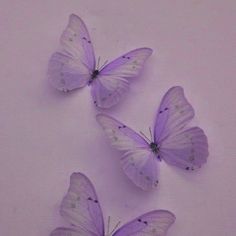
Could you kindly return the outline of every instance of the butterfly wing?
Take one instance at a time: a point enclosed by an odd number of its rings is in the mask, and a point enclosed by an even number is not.
[[[104,67],[101,71],[101,75],[106,76],[117,76],[124,78],[130,78],[138,76],[145,62],[151,55],[153,50],[149,48],[139,48],[131,51],[119,57]]]
[[[104,236],[104,224],[102,211],[94,188],[90,181],[87,177],[80,173],[72,173],[70,180],[70,186],[68,191],[62,202],[60,211],[61,215],[81,232],[84,232],[80,235]]]
[[[116,231],[113,236],[122,236],[126,235],[133,236],[165,236],[170,226],[174,223],[175,219],[175,218],[174,214],[168,211],[164,210],[156,210],[147,213],[138,217],[130,222],[126,224]]]
[[[99,107],[104,108],[108,108],[113,106],[118,103],[123,96],[129,89],[129,83],[128,79],[134,77],[138,76],[144,64],[147,59],[152,53],[152,49],[148,48],[138,48],[127,53],[121,56],[110,63],[103,68],[100,72],[98,77],[93,81],[92,85],[92,89],[91,91],[94,103]]]
[[[182,87],[177,86],[170,89],[169,89],[162,99],[159,109],[157,113],[154,132],[154,137],[155,141],[159,143],[169,135],[174,132],[177,132],[187,125],[186,124],[194,117],[194,111],[192,107],[187,100],[184,95],[184,92]]]
[[[144,190],[149,190],[152,188],[157,186],[158,180],[158,173],[157,164],[155,159],[155,155],[150,151],[149,144],[137,133],[125,125],[113,118],[107,115],[103,114],[97,115],[97,120],[103,128],[111,143],[116,149],[124,151],[124,155],[121,159],[121,164],[123,169],[126,174],[136,185]]]
[[[155,128],[154,133],[154,137],[155,141],[159,144],[160,148],[160,156],[168,163],[186,169],[192,169],[199,168],[204,162],[205,164],[208,154],[208,148],[207,139],[204,133],[200,128],[196,127],[188,129],[185,129],[185,127],[191,120],[194,116],[194,110],[185,97],[184,94],[183,88],[177,86],[170,88],[163,98],[159,109],[157,115]]]
[[[61,37],[60,42],[62,47],[62,51],[54,53],[50,59],[48,69],[48,73],[49,79],[54,87],[60,90],[66,91],[71,90],[85,86],[88,82],[95,67],[95,57],[93,48],[87,28],[82,19],[77,16],[73,14],[69,18],[69,22]]]
[[[161,145],[160,154],[167,163],[187,170],[192,170],[200,168],[207,160],[208,155],[209,155],[208,151],[208,147],[207,138],[202,129],[198,127],[193,127],[176,134],[170,135],[167,139],[163,141]]]

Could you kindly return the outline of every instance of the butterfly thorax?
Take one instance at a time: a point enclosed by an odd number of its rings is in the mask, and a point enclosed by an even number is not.
[[[89,81],[89,83],[90,85],[93,81],[94,80],[96,79],[100,72],[97,68],[96,70],[93,71],[91,75],[91,77]]]
[[[149,145],[153,153],[158,154],[159,152],[159,148],[157,144],[153,142],[152,141]]]

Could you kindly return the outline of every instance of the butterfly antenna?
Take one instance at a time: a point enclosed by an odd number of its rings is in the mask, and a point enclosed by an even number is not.
[[[100,60],[100,56],[98,57],[97,70],[99,69]]]
[[[109,215],[108,217],[108,222],[107,235],[109,235],[110,227],[110,221],[111,217]]]
[[[147,141],[152,142],[141,130],[140,133],[145,139],[146,137],[146,140],[149,140]]]
[[[99,70],[101,70],[105,67],[108,62],[108,60],[106,60],[103,64]]]
[[[153,139],[151,127],[149,127],[150,137],[151,135],[151,141],[153,141]]]
[[[114,233],[121,223],[121,221],[119,221],[115,226],[113,230],[112,230],[110,234],[112,235]]]

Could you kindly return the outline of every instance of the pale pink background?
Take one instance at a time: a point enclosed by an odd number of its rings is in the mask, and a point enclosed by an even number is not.
[[[233,236],[236,232],[236,197],[235,180],[236,176],[235,127],[235,73],[235,43],[236,39],[235,24],[235,0],[121,0],[117,1],[75,0],[25,1],[15,0],[0,0],[0,76],[1,80],[0,155],[0,235],[9,236],[29,235],[36,236],[48,235],[53,228],[66,224],[58,214],[60,202],[68,187],[69,176],[74,171],[81,171],[90,177],[95,185],[106,217],[111,214],[114,224],[119,220],[124,222],[149,210],[162,208],[172,210],[178,218],[167,236]],[[130,92],[122,103],[110,112],[131,127],[148,133],[148,128],[153,122],[155,112],[163,94],[173,85],[182,85],[185,89],[186,95],[196,110],[196,117],[193,123],[203,127],[208,136],[210,149],[209,161],[200,171],[189,173],[160,163],[160,189],[151,193],[142,192],[131,184],[124,175],[119,165],[119,153],[110,147],[95,119],[96,108],[92,105],[89,88],[68,95],[61,94],[50,87],[46,78],[47,63],[51,53],[57,48],[59,37],[72,12],[81,16],[88,26],[97,54],[102,60],[111,59],[135,47],[148,46],[154,49],[154,53],[148,62],[141,77],[132,83]]]

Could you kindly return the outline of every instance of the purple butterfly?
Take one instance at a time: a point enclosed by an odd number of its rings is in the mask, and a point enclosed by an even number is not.
[[[60,39],[62,50],[53,54],[49,62],[48,73],[49,79],[55,88],[62,91],[68,91],[90,85],[93,99],[95,105],[101,108],[109,108],[117,104],[123,96],[128,91],[129,85],[129,78],[137,77],[143,66],[146,60],[152,53],[152,49],[148,48],[139,48],[131,51],[119,57],[110,63],[99,68],[99,65],[96,65],[94,51],[87,28],[83,21],[77,15],[71,14],[69,20],[69,22]]]
[[[168,163],[186,170],[193,170],[199,168],[207,161],[208,153],[208,147],[207,138],[202,129],[198,127],[186,128],[187,123],[194,117],[194,110],[185,97],[184,94],[183,88],[179,87],[173,87],[164,95],[157,113],[154,129],[154,135],[151,139],[147,141],[137,133],[122,123],[111,117],[104,114],[97,114],[97,121],[100,123],[111,142],[114,147],[125,152],[124,156],[121,159],[121,164],[125,173],[136,185],[144,190],[149,190],[158,185],[158,177],[157,160],[161,161],[162,159]]]
[[[115,228],[112,232],[105,234],[103,215],[95,189],[90,180],[84,175],[80,173],[73,173],[70,178],[70,186],[68,191],[62,202],[60,212],[63,217],[71,224],[70,228],[61,227],[54,230],[49,236],[103,236],[107,235],[114,236],[165,236],[168,229],[175,221],[175,217],[173,213],[165,210],[155,210],[140,216],[126,224],[116,231]]]

